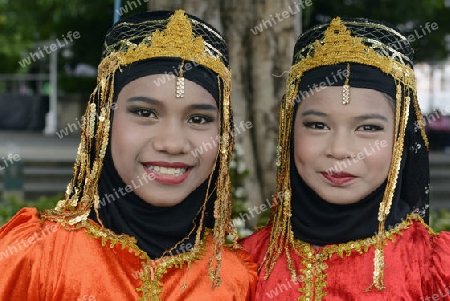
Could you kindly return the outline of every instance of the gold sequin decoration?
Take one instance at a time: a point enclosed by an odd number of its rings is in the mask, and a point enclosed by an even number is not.
[[[162,277],[166,274],[168,269],[173,268],[182,268],[184,264],[191,264],[193,261],[201,259],[204,255],[206,250],[205,245],[205,240],[211,233],[211,229],[206,229],[205,236],[199,245],[192,249],[192,251],[172,256],[168,256],[153,260],[143,251],[138,247],[136,239],[127,235],[116,235],[106,229],[97,226],[91,223],[86,223],[86,233],[96,239],[101,239],[102,246],[112,248],[119,244],[122,250],[128,248],[129,252],[132,253],[141,260],[142,270],[140,277],[143,283],[142,287],[137,288],[136,291],[141,295],[139,300],[144,301],[150,300],[161,301],[160,295],[162,291],[163,284],[161,281]]]
[[[192,25],[182,10],[178,10],[171,18],[164,31],[157,30],[153,32],[149,38],[151,42],[150,46],[146,43],[142,43],[138,45],[127,45],[122,52],[115,52],[103,59],[99,66],[98,78],[104,78],[116,71],[121,66],[125,66],[140,60],[157,57],[177,57],[185,60],[189,60],[205,66],[217,73],[224,81],[231,81],[231,73],[218,57],[209,54],[205,46],[205,42],[201,36],[194,37],[192,29]]]
[[[345,105],[349,104],[350,102],[350,88],[349,84],[350,72],[350,65],[351,64],[347,63],[347,74],[344,85],[343,86],[343,93],[342,104]]]
[[[184,79],[183,75],[184,59],[180,65],[179,76],[177,77],[176,84],[176,98],[183,98],[184,96]]]
[[[377,243],[377,235],[367,238],[340,244],[325,246],[317,252],[311,244],[294,238],[293,246],[293,250],[302,260],[302,266],[300,278],[304,286],[297,289],[301,294],[298,299],[300,301],[321,301],[327,294],[326,289],[327,285],[326,278],[327,277],[326,270],[328,267],[326,263],[332,256],[336,255],[343,259],[346,256],[351,256],[352,252],[360,254],[368,253],[369,247],[375,247]],[[402,235],[402,231],[407,230],[414,221],[424,222],[417,214],[409,214],[406,219],[388,231],[383,231],[383,245],[387,245],[388,241],[395,242],[395,235]],[[381,259],[377,264],[383,265],[384,263]],[[375,253],[380,252],[376,248]]]
[[[178,77],[176,81],[176,98],[183,98],[184,96],[184,77]]]

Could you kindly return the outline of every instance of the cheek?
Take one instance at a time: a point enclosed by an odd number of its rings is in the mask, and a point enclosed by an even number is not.
[[[211,169],[215,161],[219,148],[219,144],[218,131],[212,130],[204,133],[198,134],[200,133],[194,133],[195,136],[191,139],[194,149],[190,152],[194,152],[197,150],[204,150],[202,155],[199,156],[202,161],[202,165],[209,170]]]
[[[368,167],[369,169],[374,171],[374,175],[384,178],[387,177],[388,171],[391,163],[392,157],[392,144],[388,142],[388,145],[379,149],[372,150],[373,154],[367,157]]]
[[[123,134],[121,133],[122,127],[123,126],[120,126],[121,122],[120,113],[118,114],[116,113],[113,118],[111,129],[111,138],[110,136],[111,149],[113,156],[120,151],[121,147],[120,146],[124,143],[120,140],[122,140]]]
[[[313,147],[318,145],[311,143],[311,139],[306,134],[302,132],[302,128],[294,131],[294,161],[298,172],[300,173],[314,163],[316,157],[319,152]]]
[[[136,129],[136,127],[132,128],[131,123],[127,121],[126,117],[124,112],[116,112],[113,118],[111,136],[111,150],[114,158],[118,160],[123,156],[130,152],[139,140],[139,137],[143,137]]]
[[[206,169],[207,167],[207,172],[210,173],[214,165],[218,152],[218,147],[215,147],[209,151],[203,159],[203,162]]]
[[[126,139],[126,135],[124,135],[122,131],[124,131],[124,124],[123,119],[120,113],[119,114],[115,114],[112,124],[111,141],[111,148],[113,152],[113,153],[117,150],[121,150],[123,144],[127,141],[123,141]]]
[[[293,146],[294,144],[294,154],[296,161],[300,159],[302,161],[309,161],[314,159],[318,155],[322,152],[323,146],[323,142],[324,138],[316,135],[316,136],[309,134],[307,130],[303,125],[295,126],[293,133],[294,141]]]

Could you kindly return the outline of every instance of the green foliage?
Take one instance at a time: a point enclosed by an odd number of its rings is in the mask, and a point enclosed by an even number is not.
[[[433,230],[437,232],[446,231],[450,231],[450,209],[445,209],[435,210],[431,209],[430,212],[430,225]]]
[[[104,36],[108,28],[112,26],[113,16],[114,0],[93,0],[89,1],[77,0],[66,1],[56,0],[40,0],[36,1],[22,0],[0,0],[0,58],[2,62],[0,73],[24,72],[17,62],[27,56],[30,51],[37,51],[36,42],[47,41],[53,42],[65,35],[70,31],[79,31],[80,37],[71,44],[75,59],[95,66],[99,63]]]
[[[45,196],[41,197],[35,201],[21,201],[15,198],[10,198],[4,201],[0,199],[0,227],[12,218],[19,210],[25,207],[36,207],[39,211],[52,208],[56,206],[56,203],[64,196],[61,194],[57,194],[57,195],[46,197]]]
[[[438,25],[438,29],[430,32],[411,43],[415,51],[415,62],[421,61],[440,60],[445,59],[448,55],[448,49],[446,49],[446,36],[450,31],[450,22],[447,21],[450,14],[450,7],[446,6],[446,0],[432,0],[428,1],[418,0],[401,1],[395,0],[337,0],[333,1],[323,0],[313,0],[311,6],[306,8],[303,14],[303,26],[305,29],[328,20],[333,17],[358,17],[384,21],[392,24],[398,27],[406,37],[416,31],[423,36],[421,26],[424,27],[427,22],[431,23],[436,22]]]

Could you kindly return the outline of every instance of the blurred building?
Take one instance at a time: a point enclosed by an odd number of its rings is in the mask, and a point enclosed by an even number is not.
[[[419,102],[423,113],[427,132],[430,143],[430,149],[433,151],[442,151],[450,153],[450,60],[441,62],[425,63],[416,64],[415,68]]]

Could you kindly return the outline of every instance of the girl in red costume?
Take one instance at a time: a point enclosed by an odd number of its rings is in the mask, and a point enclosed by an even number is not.
[[[286,94],[280,107],[278,154],[278,192],[283,195],[273,198],[279,202],[272,212],[269,224],[243,242],[244,247],[251,252],[260,269],[256,300],[321,300],[325,301],[376,300],[450,300],[450,233],[437,234],[428,227],[429,179],[428,144],[418,103],[412,57],[413,52],[406,38],[391,26],[378,22],[361,19],[345,19],[335,18],[329,23],[312,28],[300,36],[297,41],[286,87]]]

